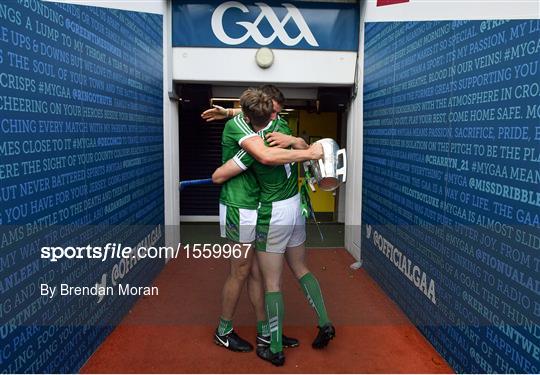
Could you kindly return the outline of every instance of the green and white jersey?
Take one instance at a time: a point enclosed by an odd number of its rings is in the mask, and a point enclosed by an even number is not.
[[[252,170],[247,170],[224,183],[221,190],[220,197],[220,202],[226,205],[239,208],[252,209],[257,209],[259,202],[259,186]],[[222,163],[224,163],[241,151],[245,154],[243,158],[242,155],[234,160],[238,163],[237,164],[243,163],[252,164],[252,159],[241,147],[241,143],[246,139],[257,135],[245,121],[241,113],[226,122],[222,135]]]
[[[266,127],[256,133],[265,141],[266,146],[266,135],[272,132],[277,131],[281,129],[287,129],[290,135],[287,122],[285,120],[278,116],[275,120],[271,121]],[[245,150],[241,149],[241,150],[237,152],[233,158],[236,163],[241,169],[246,170],[253,165],[255,161],[254,157],[249,154]]]
[[[260,199],[261,204],[266,204],[287,199],[292,197],[298,194],[298,171],[296,163],[274,166],[265,165],[258,162],[254,161],[251,168],[254,172],[260,187]],[[257,134],[263,137],[266,145],[265,135],[270,132],[276,131],[288,135],[293,135],[285,120],[279,118]]]

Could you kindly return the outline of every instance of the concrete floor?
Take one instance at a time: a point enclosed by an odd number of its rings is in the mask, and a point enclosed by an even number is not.
[[[160,290],[160,295],[141,298],[119,326],[115,329],[81,370],[84,373],[242,373],[448,373],[453,372],[448,365],[408,320],[400,310],[383,292],[364,270],[350,270],[349,265],[355,261],[344,249],[309,250],[309,265],[321,284],[329,314],[336,327],[337,336],[324,351],[314,351],[310,344],[316,333],[316,318],[292,275],[286,271],[284,279],[285,315],[284,331],[288,335],[297,337],[301,343],[300,347],[286,350],[286,363],[284,367],[277,368],[257,358],[255,353],[233,353],[212,343],[212,337],[220,312],[220,295],[222,285],[228,271],[227,260],[177,259],[169,263],[155,281]],[[236,332],[253,343],[255,334],[254,317],[245,292],[239,304],[234,321]]]

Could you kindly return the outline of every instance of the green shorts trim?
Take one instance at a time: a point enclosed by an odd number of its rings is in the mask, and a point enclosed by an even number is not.
[[[255,239],[255,231],[257,220],[257,210],[240,208],[226,205],[220,203],[220,207],[219,211],[220,215],[220,227],[221,237],[226,238],[232,241],[240,243],[252,243]]]

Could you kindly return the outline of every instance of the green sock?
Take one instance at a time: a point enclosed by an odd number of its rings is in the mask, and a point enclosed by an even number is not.
[[[264,337],[270,336],[268,321],[266,320],[262,321],[257,321],[257,333],[260,335]]]
[[[307,274],[300,278],[299,281],[303,291],[307,298],[309,303],[315,310],[317,314],[318,318],[318,325],[322,327],[324,324],[330,323],[325,306],[324,301],[320,287],[318,282],[315,276],[311,273],[307,273]]]
[[[222,336],[232,331],[233,329],[232,321],[231,320],[227,320],[221,317],[220,318],[218,329],[218,335]]]
[[[284,306],[282,294],[281,292],[265,292],[265,304],[267,313],[269,328],[271,339],[270,350],[274,353],[282,351],[282,328],[284,312]]]

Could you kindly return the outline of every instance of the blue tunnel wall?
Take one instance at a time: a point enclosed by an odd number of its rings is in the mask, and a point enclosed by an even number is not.
[[[71,296],[57,297],[41,296],[40,284],[58,285],[65,283],[80,286],[129,284],[135,286],[148,285],[163,265],[163,260],[131,259],[64,259],[54,262],[40,257],[40,248],[44,246],[104,246],[109,243],[127,246],[158,244],[163,243],[163,19],[159,15],[29,0],[3,1],[0,5],[0,162],[0,295],[0,372],[14,373],[29,372],[76,372],[136,300],[135,296]]]
[[[362,231],[363,254],[367,269],[457,372],[489,373],[498,372],[537,373],[540,369],[540,328],[540,277],[540,98],[538,64],[540,52],[540,20],[520,20],[516,21],[459,21],[367,23],[365,35]]]

